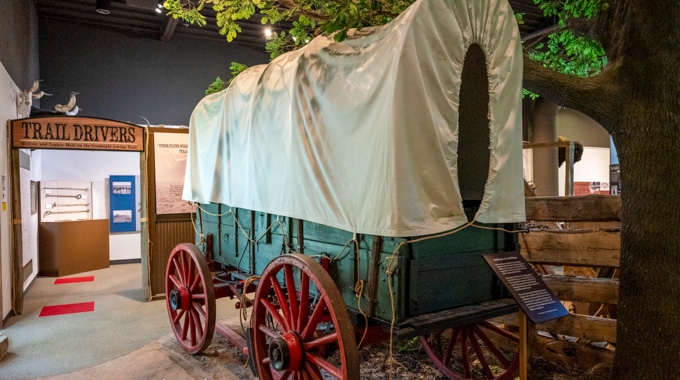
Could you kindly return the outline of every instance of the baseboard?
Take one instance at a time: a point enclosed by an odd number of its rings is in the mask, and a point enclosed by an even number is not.
[[[151,301],[162,300],[166,298],[165,293],[160,293],[162,294],[159,294],[152,296]]]
[[[14,312],[15,311],[11,310],[10,311],[6,317],[0,321],[0,329],[4,329],[10,317],[14,316]]]
[[[25,290],[24,289],[23,295],[25,296],[28,292],[34,283],[38,276],[35,276],[31,281]]]
[[[141,258],[137,259],[132,259],[114,260],[110,260],[110,265],[126,264],[130,264],[141,263]]]

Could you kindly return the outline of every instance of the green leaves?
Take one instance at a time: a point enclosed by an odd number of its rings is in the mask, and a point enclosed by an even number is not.
[[[607,58],[604,50],[600,43],[592,39],[575,35],[568,27],[567,19],[583,17],[590,19],[596,16],[608,7],[608,3],[601,0],[533,0],[546,16],[558,18],[554,33],[548,35],[543,41],[527,51],[528,57],[543,64],[543,65],[561,73],[582,77],[597,75],[607,65]],[[527,95],[534,99],[538,96],[523,89],[523,97]]]
[[[222,81],[220,77],[217,77],[217,78],[208,88],[205,92],[206,96],[221,91],[227,87],[229,83]]]
[[[232,81],[242,72],[249,68],[247,65],[241,64],[236,62],[232,62],[230,68],[232,77],[229,82],[225,82],[218,76],[215,81],[209,86],[205,93],[207,95],[219,92],[227,88]]]

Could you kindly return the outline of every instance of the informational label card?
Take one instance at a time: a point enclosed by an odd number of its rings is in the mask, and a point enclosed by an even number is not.
[[[529,319],[537,324],[568,315],[569,313],[557,298],[519,252],[502,252],[482,255],[487,262],[511,293]]]

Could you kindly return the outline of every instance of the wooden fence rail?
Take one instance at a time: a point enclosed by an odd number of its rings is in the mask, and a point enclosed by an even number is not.
[[[600,273],[613,273],[619,266],[621,246],[619,228],[608,228],[619,225],[621,212],[620,196],[598,195],[575,197],[526,197],[526,220],[545,226],[522,234],[519,239],[523,256],[531,263],[544,269],[542,278],[560,300],[589,305],[617,305],[619,280],[610,275],[604,278],[554,274],[550,266],[584,268],[587,272]],[[593,342],[607,342],[611,345],[616,343],[616,319],[571,313],[569,316],[534,326],[539,331],[579,338],[578,342],[551,339],[544,336],[534,336],[534,353],[554,359],[564,360],[570,358],[580,365],[591,366],[598,363],[610,363],[614,352],[586,344]],[[499,323],[517,326],[517,314],[495,319]],[[564,222],[565,229],[545,229],[546,225],[551,228],[556,228],[555,222]],[[572,226],[587,224],[591,229],[568,229]]]

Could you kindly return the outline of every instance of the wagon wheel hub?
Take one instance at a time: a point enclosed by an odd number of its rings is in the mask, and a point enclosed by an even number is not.
[[[283,371],[287,370],[296,371],[302,368],[304,352],[300,337],[295,332],[286,332],[281,338],[273,339],[270,342],[268,348],[269,357],[273,368],[278,371]]]
[[[170,306],[173,311],[182,310],[189,310],[191,303],[191,293],[187,287],[181,287],[176,290],[172,290],[169,295],[169,300]]]

